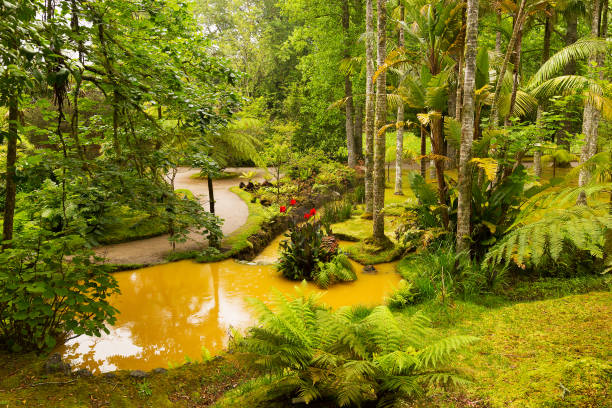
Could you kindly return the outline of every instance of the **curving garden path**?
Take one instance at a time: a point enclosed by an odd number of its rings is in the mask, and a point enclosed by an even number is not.
[[[95,248],[96,254],[105,258],[106,262],[113,264],[157,264],[165,261],[165,256],[172,251],[172,244],[168,241],[169,235],[165,234],[156,237],[117,244],[108,245]],[[239,178],[214,180],[215,207],[216,213],[224,221],[222,227],[223,235],[227,236],[247,222],[248,208],[241,198],[229,190],[239,184]],[[195,179],[189,178],[194,174],[199,173],[199,169],[185,168],[180,168],[175,179],[175,189],[189,189],[208,210],[208,194],[207,181],[203,179]],[[192,232],[186,242],[176,244],[176,251],[185,251],[201,249],[207,245],[206,239],[198,234]],[[262,179],[262,170],[251,168],[227,168],[227,172],[257,171],[256,179]]]

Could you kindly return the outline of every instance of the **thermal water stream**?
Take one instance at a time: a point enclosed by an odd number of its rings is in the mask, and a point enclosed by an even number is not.
[[[187,261],[166,264],[114,274],[122,293],[111,300],[111,304],[120,311],[115,326],[109,326],[110,333],[97,337],[82,336],[69,341],[58,350],[75,368],[87,368],[94,372],[105,372],[119,369],[134,370],[148,370],[158,367],[167,367],[169,363],[184,363],[186,355],[195,360],[200,360],[203,346],[213,354],[220,352],[227,346],[231,327],[242,330],[254,324],[256,320],[246,298],[258,298],[265,302],[270,302],[273,288],[292,296],[298,283],[282,278],[271,263],[277,258],[278,238],[255,261],[263,264],[243,264],[233,260],[204,264]],[[374,305],[382,303],[385,297],[396,286],[400,279],[393,264],[377,265],[378,274],[363,274],[361,265],[353,263],[359,279],[355,282],[334,285],[328,290],[322,290],[311,284],[307,284],[307,292],[322,293],[321,301],[334,308],[346,305]]]

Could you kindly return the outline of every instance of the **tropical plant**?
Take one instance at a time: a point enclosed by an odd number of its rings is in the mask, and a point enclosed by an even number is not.
[[[259,316],[260,325],[250,329],[246,337],[237,342],[247,361],[266,374],[227,394],[220,406],[268,406],[289,401],[308,403],[320,402],[330,406],[362,406],[374,403],[388,407],[404,398],[424,394],[431,385],[460,385],[466,382],[449,364],[454,352],[478,340],[470,336],[446,337],[434,342],[427,342],[429,319],[418,313],[410,318],[394,316],[386,306],[379,306],[373,309],[344,307],[332,312],[319,304],[315,296],[290,299],[277,292],[274,296],[274,305],[270,307],[258,300],[251,301]]]
[[[357,277],[347,256],[343,254],[334,254],[328,262],[321,262],[318,264],[318,268],[314,274],[313,279],[317,286],[325,289],[337,282],[349,282],[357,280]]]

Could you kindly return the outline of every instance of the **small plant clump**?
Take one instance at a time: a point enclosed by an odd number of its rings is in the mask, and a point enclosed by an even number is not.
[[[288,233],[286,234],[287,240],[283,240],[280,244],[280,255],[278,269],[286,278],[297,281],[301,280],[314,281],[319,287],[326,288],[336,282],[355,281],[357,277],[347,257],[339,253],[338,242],[330,233],[329,229],[317,215],[317,209],[313,208],[303,215],[303,220],[297,222],[295,217],[290,218]],[[280,206],[280,213],[287,213],[287,206]],[[298,203],[293,198],[288,205],[292,207]]]

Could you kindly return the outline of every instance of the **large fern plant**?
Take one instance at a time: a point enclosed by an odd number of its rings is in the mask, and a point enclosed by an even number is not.
[[[523,268],[530,265],[537,266],[549,260],[557,261],[565,251],[585,251],[596,258],[605,258],[604,250],[607,231],[612,228],[612,215],[606,202],[597,200],[606,192],[612,189],[612,183],[599,183],[584,187],[568,187],[561,190],[546,190],[534,196],[524,206],[502,240],[486,254],[485,263],[496,264],[512,262]],[[578,195],[583,191],[591,197],[590,206],[582,205],[575,205]]]
[[[298,297],[291,300],[276,292],[274,307],[270,307],[254,299],[253,304],[259,314],[259,326],[252,328],[247,337],[239,341],[239,348],[244,351],[246,360],[266,374],[226,395],[221,406],[286,406],[290,401],[308,403],[317,401],[326,406],[390,406],[400,398],[422,394],[428,385],[460,384],[465,381],[446,365],[456,349],[476,341],[474,337],[458,335],[427,344],[424,339],[430,337],[427,328],[429,321],[419,313],[411,318],[395,317],[385,305],[373,309],[344,307],[334,311],[321,307],[315,297]]]

